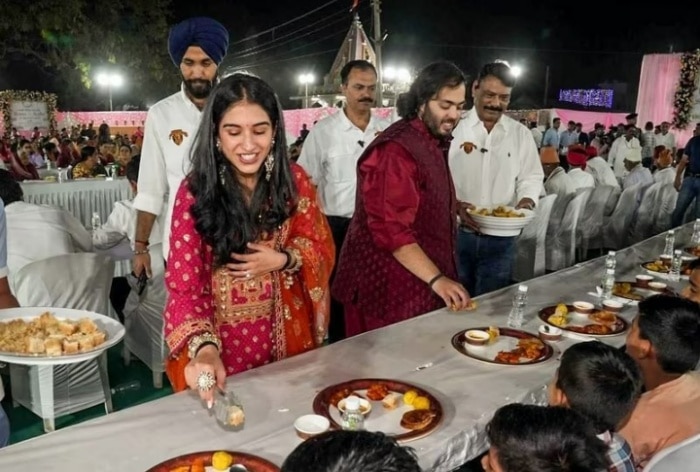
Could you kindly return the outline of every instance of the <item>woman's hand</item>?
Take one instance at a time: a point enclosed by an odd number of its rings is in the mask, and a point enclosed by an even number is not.
[[[250,278],[266,274],[283,268],[287,262],[287,256],[284,252],[279,252],[267,246],[253,243],[248,243],[247,247],[253,252],[246,254],[231,253],[231,258],[237,262],[226,264],[227,267],[235,278]]]
[[[206,402],[208,408],[213,407],[214,397],[214,388],[218,388],[224,390],[225,386],[226,372],[218,350],[215,345],[204,345],[197,353],[194,359],[189,362],[185,368],[185,379],[189,388],[198,392],[201,399]],[[207,390],[200,389],[199,380],[200,376],[209,373],[215,380],[215,386]]]

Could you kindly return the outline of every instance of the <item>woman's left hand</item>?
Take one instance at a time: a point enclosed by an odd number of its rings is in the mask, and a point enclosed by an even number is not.
[[[233,262],[226,265],[235,278],[251,278],[266,274],[283,268],[287,261],[287,257],[285,253],[277,251],[267,246],[253,243],[248,243],[247,247],[252,251],[247,254],[243,254],[231,253],[231,258],[238,262]]]

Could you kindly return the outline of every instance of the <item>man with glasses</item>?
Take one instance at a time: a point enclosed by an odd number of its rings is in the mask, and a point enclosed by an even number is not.
[[[465,79],[461,71],[450,62],[437,62],[424,68],[406,93],[399,98],[398,111],[402,118],[384,131],[368,145],[358,162],[355,211],[341,253],[333,289],[334,296],[344,305],[346,333],[351,336],[404,320],[444,307],[460,310],[472,307],[469,293],[456,281],[457,273],[455,263],[456,198],[448,167],[447,156],[452,133],[459,120],[466,101]]]
[[[472,85],[474,107],[468,111],[455,130],[450,150],[450,166],[459,202],[458,209],[461,225],[458,234],[458,269],[461,282],[473,296],[496,290],[510,284],[515,248],[515,237],[501,237],[482,234],[479,227],[467,212],[468,209],[481,208],[492,209],[501,205],[513,206],[518,209],[533,209],[542,191],[544,175],[532,136],[527,128],[504,114],[510,101],[515,79],[507,63],[497,62],[485,65]]]

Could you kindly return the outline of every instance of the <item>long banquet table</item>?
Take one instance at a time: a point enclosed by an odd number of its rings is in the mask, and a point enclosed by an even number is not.
[[[312,412],[312,401],[317,392],[329,385],[355,378],[391,378],[413,383],[431,391],[443,405],[445,418],[440,428],[429,436],[409,443],[415,450],[425,471],[449,471],[474,458],[486,449],[485,426],[496,409],[505,404],[518,401],[533,402],[542,398],[543,388],[555,372],[559,352],[576,341],[567,339],[556,344],[554,357],[543,363],[530,366],[501,366],[483,363],[463,356],[450,345],[455,332],[471,327],[495,325],[505,326],[515,286],[478,297],[479,308],[473,313],[453,313],[441,310],[230,378],[228,384],[240,396],[246,411],[246,427],[240,432],[224,432],[190,391],[137,406],[14,445],[0,451],[0,470],[87,471],[142,471],[170,457],[201,450],[227,449],[258,454],[278,464],[301,442],[296,436],[292,425],[295,418]],[[539,324],[535,315],[540,308],[554,303],[578,300],[597,301],[590,294],[600,279],[604,260],[600,258],[528,282],[529,290],[528,317],[524,329],[535,333]],[[665,237],[661,235],[618,252],[618,280],[632,280],[641,270],[638,263],[660,255]],[[676,236],[677,247],[689,240],[690,227],[686,225]],[[622,346],[626,337],[622,335],[601,340],[616,346]],[[630,304],[621,313],[630,322],[637,312]],[[669,284],[678,290],[683,282]]]
[[[60,207],[69,211],[87,227],[91,226],[92,214],[96,212],[100,215],[102,222],[106,221],[111,212],[116,201],[131,198],[131,189],[126,178],[119,178],[112,180],[98,179],[74,180],[66,182],[26,181],[21,184],[24,194],[24,199],[27,203],[51,205]]]

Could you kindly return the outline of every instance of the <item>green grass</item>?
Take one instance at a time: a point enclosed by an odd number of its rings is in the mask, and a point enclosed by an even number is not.
[[[122,410],[135,405],[147,402],[163,397],[172,393],[172,389],[164,374],[163,388],[157,389],[153,387],[152,374],[149,368],[132,355],[130,366],[125,366],[121,357],[122,347],[121,343],[108,350],[108,369],[111,388],[136,380],[140,381],[140,388],[124,392],[115,393],[112,397],[114,411]],[[11,428],[10,443],[14,444],[44,434],[43,423],[42,419],[29,410],[21,406],[12,407],[10,377],[3,374],[2,379],[5,389],[5,398],[2,402],[2,406],[6,412],[10,422]],[[104,405],[100,404],[94,407],[56,418],[55,423],[57,430],[94,418],[105,415]]]

